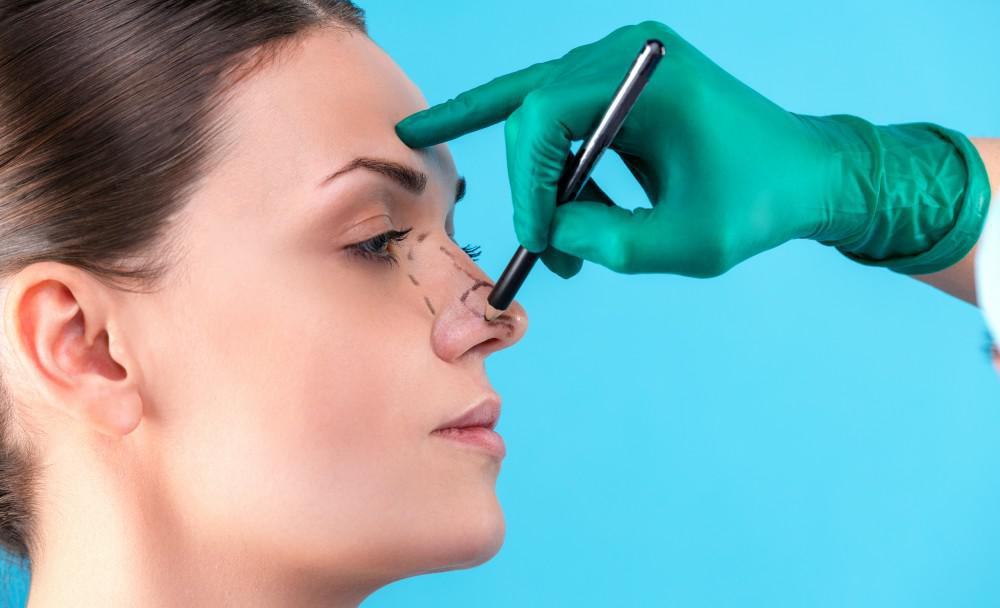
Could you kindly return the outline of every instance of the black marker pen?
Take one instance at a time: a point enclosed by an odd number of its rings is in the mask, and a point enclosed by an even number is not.
[[[614,96],[610,104],[594,130],[577,151],[567,162],[562,175],[557,193],[557,206],[573,200],[578,196],[596,163],[613,141],[655,68],[665,53],[665,48],[659,40],[652,39],[647,41]],[[509,306],[539,256],[520,245],[488,296],[483,317],[488,321],[493,321]]]

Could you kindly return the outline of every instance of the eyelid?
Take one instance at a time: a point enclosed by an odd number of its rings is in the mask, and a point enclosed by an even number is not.
[[[351,243],[356,242],[370,238],[386,231],[394,229],[392,218],[388,213],[382,213],[377,215],[368,217],[352,225],[343,232],[343,239]],[[379,222],[375,220],[384,220]]]
[[[398,260],[390,248],[392,244],[402,242],[414,228],[412,226],[403,230],[390,229],[358,242],[347,245],[344,249],[349,255],[361,257],[368,261],[373,261],[393,266],[398,265]],[[372,249],[373,243],[377,243],[376,249]]]

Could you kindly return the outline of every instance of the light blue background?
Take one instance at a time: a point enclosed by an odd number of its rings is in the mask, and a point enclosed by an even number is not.
[[[568,282],[538,266],[520,295],[532,325],[522,342],[487,362],[494,384],[505,398],[500,430],[509,449],[497,486],[507,519],[507,541],[497,557],[477,568],[406,579],[377,592],[364,605],[373,608],[411,606],[993,606],[1000,605],[1000,386],[983,352],[984,326],[976,309],[902,275],[852,264],[835,251],[810,242],[795,242],[756,257],[715,280],[668,276],[618,276],[592,264]],[[996,63],[1000,5],[992,0],[791,2],[787,0],[445,1],[378,0],[366,3],[372,36],[394,57],[434,104],[504,72],[555,57],[626,24],[653,18],[667,23],[727,70],[787,109],[810,114],[854,113],[879,123],[929,120],[975,135],[1000,135],[1000,75]],[[483,245],[483,268],[496,277],[514,249],[501,125],[456,140],[450,147],[470,187],[457,215],[458,241]],[[594,177],[626,207],[646,204],[617,157],[608,154]],[[27,581],[14,575],[10,605],[19,605]]]

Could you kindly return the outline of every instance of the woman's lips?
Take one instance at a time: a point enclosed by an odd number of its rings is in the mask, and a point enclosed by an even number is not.
[[[486,451],[499,459],[503,459],[507,451],[502,437],[494,431],[486,427],[478,426],[470,426],[459,428],[446,428],[433,431],[431,435],[436,435],[472,446]]]
[[[437,427],[438,430],[448,428],[483,427],[494,429],[499,419],[501,406],[500,397],[496,393],[490,392],[484,396],[473,406],[467,409],[464,413]]]

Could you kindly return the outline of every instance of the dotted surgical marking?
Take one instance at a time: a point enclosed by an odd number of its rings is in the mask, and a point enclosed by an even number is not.
[[[444,246],[439,246],[440,251],[449,257],[456,268],[462,272],[467,276],[475,281],[481,280],[478,277],[467,270],[464,265],[463,265],[456,260],[454,254],[446,249]]]
[[[408,277],[414,286],[419,286],[419,282],[417,280],[412,274],[407,274]]]
[[[436,315],[436,313],[428,297],[424,295],[424,300],[426,304],[432,315]]]
[[[503,326],[507,329],[507,338],[511,338],[513,336],[515,329],[513,322],[507,321],[500,321],[500,318],[499,318],[489,322]]]
[[[464,303],[471,292],[477,289],[485,286],[492,287],[493,284],[482,280],[478,280],[460,296],[460,301]]]
[[[472,310],[466,301],[469,294],[477,289],[484,287],[493,287],[494,284],[481,279],[467,270],[463,264],[456,260],[455,255],[443,246],[439,246],[439,250],[449,258],[457,269],[474,281],[473,285],[464,292],[459,298],[462,303]],[[512,337],[515,331],[515,324],[511,321],[506,312],[504,312],[497,318],[487,323],[501,326],[507,328],[507,338]],[[425,301],[433,314],[433,309],[428,299],[425,296]],[[417,236],[417,242],[421,241],[426,234]],[[481,315],[483,311],[477,311],[473,310],[474,314]]]

